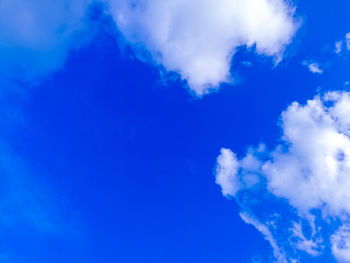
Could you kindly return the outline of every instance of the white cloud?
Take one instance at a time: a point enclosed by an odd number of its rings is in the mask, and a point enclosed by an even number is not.
[[[345,34],[345,38],[342,40],[337,41],[335,44],[334,50],[336,54],[340,54],[344,51],[342,50],[349,51],[350,49],[350,32]],[[344,47],[346,48],[343,48]]]
[[[224,158],[223,154],[227,156],[233,156],[232,161],[235,167],[230,173],[222,173],[226,179],[222,179],[216,183],[225,182],[224,188],[230,189],[229,181],[235,190],[232,196],[238,197],[241,192],[248,191],[253,192],[257,189],[263,188],[273,198],[279,199],[282,205],[285,199],[297,212],[289,224],[292,224],[290,237],[297,237],[299,241],[292,243],[294,248],[305,251],[314,256],[318,255],[324,244],[322,240],[331,241],[333,245],[332,250],[335,257],[340,258],[345,262],[350,262],[350,232],[346,226],[350,216],[350,92],[329,92],[322,96],[317,96],[303,105],[296,102],[292,103],[282,115],[282,126],[283,132],[282,143],[270,152],[261,148],[249,150],[248,154],[242,159],[237,159],[233,153],[229,153],[228,149],[222,150],[222,155],[217,159]],[[328,223],[330,219],[337,219],[343,226],[335,233],[331,231],[322,230],[320,223]],[[302,227],[296,228],[296,220],[304,220],[311,231],[305,239]],[[252,174],[259,178],[256,184],[248,185],[244,183],[247,176]],[[229,171],[230,162],[218,162],[218,171]],[[261,194],[260,199],[266,198]],[[243,210],[247,209],[242,205]]]
[[[347,33],[345,37],[346,41],[346,44],[347,50],[350,50],[350,32],[348,33]]]
[[[335,49],[334,50],[336,54],[340,54],[342,50],[343,42],[344,41],[339,40],[341,41],[337,41],[335,44]]]
[[[218,159],[218,164],[216,172],[216,183],[220,185],[222,187],[222,191],[223,195],[228,196],[234,196],[241,186],[241,183],[237,179],[235,175],[237,174],[238,170],[237,170],[239,165],[236,157],[234,153],[227,149],[222,149],[221,154]]]
[[[320,64],[316,62],[309,60],[304,60],[302,64],[308,68],[310,72],[317,74],[322,74],[323,72],[324,71],[320,68]]]
[[[210,89],[217,88],[221,82],[231,82],[230,69],[230,62],[238,46],[255,47],[256,53],[274,57],[279,60],[286,45],[289,44],[296,30],[296,26],[292,18],[294,9],[282,0],[220,0],[216,1],[206,0],[165,0],[161,1],[153,0],[136,2],[129,0],[109,0],[112,14],[118,27],[125,37],[136,49],[142,47],[149,51],[155,63],[164,66],[167,70],[178,72],[188,83],[191,89],[198,95],[208,93]]]
[[[56,70],[61,67],[68,53],[72,46],[77,45],[83,41],[80,35],[79,39],[76,35],[83,27],[82,19],[91,0],[78,0],[74,1],[64,0],[49,1],[41,0],[2,0],[0,3],[0,54],[1,58],[0,63],[0,78],[2,82],[8,81],[10,79],[16,79],[24,81],[35,81],[46,74]]]
[[[282,114],[284,135],[283,139],[289,145],[286,152],[282,146],[272,153],[272,160],[262,165],[262,172],[268,179],[270,191],[279,196],[287,198],[293,206],[304,212],[316,208],[322,208],[327,214],[339,216],[346,211],[350,211],[350,194],[348,190],[350,186],[350,179],[348,175],[350,171],[350,143],[349,132],[350,118],[348,113],[350,108],[350,98],[348,93],[340,93],[332,92],[326,94],[322,99],[317,97],[310,101],[304,106],[294,103]],[[335,105],[328,107],[323,103],[331,103]]]

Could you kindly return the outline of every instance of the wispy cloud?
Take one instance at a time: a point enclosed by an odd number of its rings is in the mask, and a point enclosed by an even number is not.
[[[284,251],[279,247],[268,226],[264,224],[259,222],[258,220],[247,213],[246,212],[242,212],[241,214],[240,212],[240,216],[245,223],[253,225],[264,237],[269,243],[272,247],[274,256],[277,262],[282,263],[287,263],[287,259]]]
[[[68,54],[71,49],[80,45],[87,39],[86,31],[83,35],[84,25],[84,17],[91,0],[78,0],[74,1],[62,0],[53,1],[17,0],[2,0],[0,7],[0,54],[1,58],[0,63],[0,84],[5,85],[10,85],[12,80],[19,81],[23,81],[31,84],[36,83],[48,74],[57,70],[62,67]]]
[[[57,204],[53,200],[53,195],[43,184],[39,183],[45,181],[39,179],[38,176],[31,174],[28,166],[17,156],[11,151],[6,143],[2,142],[0,144],[0,171],[2,184],[0,194],[0,227],[3,226],[10,228],[23,224],[29,225],[40,231],[54,233],[57,231],[58,222],[59,222],[57,215]]]

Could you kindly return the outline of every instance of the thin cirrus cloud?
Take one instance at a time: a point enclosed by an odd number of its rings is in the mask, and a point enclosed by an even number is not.
[[[203,1],[169,0],[159,1],[153,0],[136,2],[128,0],[109,0],[111,13],[119,29],[127,41],[137,50],[144,49],[150,53],[154,63],[163,66],[169,71],[174,71],[180,74],[181,78],[186,80],[191,90],[198,95],[202,95],[218,87],[220,83],[231,82],[230,69],[230,63],[236,49],[240,46],[254,47],[258,54],[275,57],[276,61],[280,59],[285,48],[291,41],[297,27],[294,17],[294,8],[282,0],[225,0],[213,1],[207,0]]]
[[[67,56],[72,48],[80,46],[87,38],[84,19],[91,0],[77,0],[73,1],[63,0],[48,1],[44,0],[1,0],[0,5],[0,81],[1,93],[5,90],[17,90],[19,87],[18,83],[23,83],[27,86],[35,85],[49,74],[56,71],[62,67]],[[9,146],[0,137],[0,177],[1,181],[0,194],[0,228],[15,230],[18,225],[25,224],[41,232],[53,234],[61,233],[67,227],[61,227],[61,221],[58,215],[57,203],[53,202],[55,194],[42,185],[42,178],[36,177],[19,157],[12,153]],[[5,125],[7,115],[22,122],[23,114],[12,113],[13,105],[3,103],[0,110],[1,126]],[[1,101],[6,100],[6,96],[1,96]]]
[[[1,174],[0,201],[0,229],[5,228],[11,230],[15,230],[17,226],[24,223],[29,226],[43,233],[57,234],[63,231],[60,227],[61,222],[58,211],[58,203],[52,192],[48,190],[48,186],[43,179],[37,176],[32,172],[30,167],[17,155],[16,155],[4,141],[0,140],[0,170]]]
[[[312,257],[317,257],[328,251],[340,262],[350,262],[350,176],[350,119],[349,115],[350,107],[350,93],[333,91],[309,100],[304,106],[294,101],[282,115],[281,124],[283,132],[282,141],[274,150],[268,151],[264,145],[249,149],[245,157],[239,159],[231,150],[223,148],[217,162],[216,181],[222,188],[222,193],[228,197],[234,197],[241,207],[242,219],[257,228],[271,244],[278,262],[291,262],[298,259],[303,252]]]
[[[77,37],[78,33],[83,30],[84,24],[83,19],[91,0],[78,0],[74,1],[64,0],[51,1],[39,0],[4,0],[0,2],[0,54],[1,58],[0,65],[0,79],[2,86],[10,85],[13,80],[17,81],[36,82],[41,78],[48,74],[57,70],[63,65],[65,59],[72,47],[80,45],[83,41],[84,37],[81,36]]]

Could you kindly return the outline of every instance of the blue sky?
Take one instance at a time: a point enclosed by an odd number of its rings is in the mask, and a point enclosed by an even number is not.
[[[256,0],[184,1],[180,0],[116,1],[60,0],[54,3],[44,0],[39,1],[5,0],[0,3],[0,84],[1,88],[0,101],[0,262],[126,262],[213,262],[217,263],[234,262],[350,262],[350,208],[349,204],[350,142],[350,120],[347,116],[350,106],[349,82],[350,24],[348,16],[350,5],[347,1],[308,1]]]

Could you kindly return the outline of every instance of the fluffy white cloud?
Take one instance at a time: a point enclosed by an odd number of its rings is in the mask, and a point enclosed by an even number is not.
[[[0,63],[0,78],[3,82],[10,79],[15,79],[27,81],[35,81],[40,77],[59,68],[63,63],[69,50],[83,41],[81,37],[77,38],[76,35],[83,27],[82,19],[91,0],[74,0],[76,1],[62,0],[49,1],[43,0],[1,0],[0,5],[0,54],[1,58]]]
[[[216,172],[216,183],[220,185],[221,186],[223,195],[228,196],[234,196],[239,189],[241,188],[241,184],[236,175],[238,171],[238,169],[237,171],[239,165],[236,157],[234,153],[231,151],[227,149],[222,149],[221,154],[218,159],[218,164]]]
[[[165,0],[161,1],[153,0],[144,0],[136,2],[131,0],[107,0],[110,5],[112,14],[118,27],[127,40],[137,49],[141,47],[147,49],[156,63],[164,66],[167,70],[178,72],[182,78],[187,80],[190,88],[198,95],[205,94],[212,88],[216,88],[221,82],[231,82],[230,69],[230,64],[232,57],[239,46],[255,47],[256,53],[274,57],[279,60],[285,47],[290,42],[296,30],[296,26],[293,20],[294,9],[282,0],[220,0],[216,1],[208,0]]]
[[[221,178],[216,182],[222,186],[223,194],[238,197],[241,192],[257,192],[256,189],[263,189],[274,198],[281,200],[287,200],[290,206],[297,210],[295,214],[297,219],[293,218],[290,223],[289,237],[297,238],[297,242],[292,243],[296,249],[303,250],[314,256],[318,255],[323,245],[323,240],[329,240],[332,244],[333,255],[342,262],[350,262],[350,231],[347,223],[350,217],[350,92],[329,92],[322,96],[317,96],[303,105],[296,102],[292,103],[282,115],[282,126],[283,132],[282,143],[270,152],[262,147],[251,149],[243,159],[238,160],[230,150],[224,149],[218,159],[217,175]],[[342,225],[337,232],[321,230],[320,223],[336,219]],[[306,221],[310,231],[308,238],[304,238],[304,231],[296,220]],[[251,182],[252,175],[257,178],[254,184],[246,184],[247,176]],[[223,189],[236,189],[231,192]],[[241,209],[246,209],[244,204]]]

